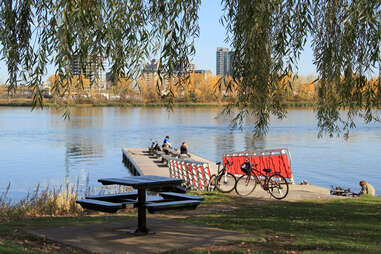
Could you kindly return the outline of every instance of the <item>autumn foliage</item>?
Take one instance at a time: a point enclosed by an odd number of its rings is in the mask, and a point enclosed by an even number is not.
[[[154,74],[150,80],[143,76],[137,81],[127,78],[121,78],[113,84],[109,82],[107,90],[101,90],[82,75],[73,77],[71,85],[67,85],[67,81],[61,81],[57,75],[51,75],[46,82],[50,90],[53,89],[55,82],[62,83],[65,88],[58,92],[64,95],[66,103],[100,103],[110,101],[116,101],[122,103],[142,104],[159,103],[166,103],[169,93],[173,93],[175,99],[174,103],[233,103],[239,99],[238,94],[238,90],[240,86],[236,85],[231,86],[227,85],[231,80],[228,76],[224,79],[209,72],[204,74],[192,73],[185,77],[165,77],[161,80]],[[277,85],[280,90],[285,91],[281,95],[283,103],[294,105],[311,105],[316,103],[321,85],[316,81],[314,76],[301,76],[296,78],[291,76],[283,79]],[[377,98],[381,103],[381,87],[379,78],[371,78],[364,83],[361,95],[350,94],[347,96],[360,96]],[[15,98],[26,97],[28,87],[20,87],[17,94],[11,96]],[[0,86],[0,90],[3,98],[7,97],[7,86]],[[49,102],[58,103],[63,102],[62,97],[53,97]],[[358,77],[354,76],[354,86]]]

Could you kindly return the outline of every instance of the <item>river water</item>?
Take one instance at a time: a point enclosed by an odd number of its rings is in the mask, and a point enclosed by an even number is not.
[[[221,108],[211,107],[183,108],[175,108],[173,112],[168,112],[165,108],[101,107],[73,108],[71,120],[63,120],[61,111],[51,108],[33,111],[25,107],[0,107],[0,173],[0,193],[4,191],[10,181],[11,185],[8,197],[19,199],[25,197],[26,193],[33,191],[38,184],[42,186],[63,186],[67,183],[75,183],[79,182],[80,186],[96,186],[101,184],[97,182],[98,178],[115,176],[116,177],[129,175],[128,170],[123,166],[121,148],[126,147],[148,147],[153,140],[161,142],[166,135],[171,136],[171,143],[178,147],[182,141],[187,141],[190,151],[213,161],[220,161],[223,153],[247,150],[287,148],[292,155],[292,169],[295,182],[300,183],[303,179],[309,183],[325,187],[339,186],[359,191],[358,182],[363,178],[375,186],[377,193],[381,188],[381,124],[366,125],[359,122],[356,129],[352,131],[349,139],[337,138],[317,138],[316,122],[314,112],[310,110],[290,110],[287,119],[281,120],[273,119],[271,128],[267,136],[259,140],[253,139],[250,126],[244,126],[242,130],[233,130],[229,128],[229,120],[219,115]]]

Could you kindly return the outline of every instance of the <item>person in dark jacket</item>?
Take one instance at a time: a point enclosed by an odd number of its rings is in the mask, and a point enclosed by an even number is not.
[[[185,141],[183,142],[182,143],[180,147],[180,155],[181,157],[188,156],[186,157],[191,157],[189,153],[188,152],[188,147],[186,142]]]

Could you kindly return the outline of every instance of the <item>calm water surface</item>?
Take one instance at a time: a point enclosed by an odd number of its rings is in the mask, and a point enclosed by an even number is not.
[[[328,187],[332,185],[346,187],[359,192],[358,182],[364,178],[374,185],[379,195],[381,190],[381,124],[364,125],[360,122],[352,133],[350,139],[346,141],[341,138],[317,138],[315,114],[309,110],[291,110],[285,120],[273,120],[268,136],[258,141],[252,138],[251,128],[245,127],[241,130],[230,130],[229,120],[218,116],[219,108],[177,108],[169,114],[165,108],[73,108],[71,120],[62,120],[62,113],[52,108],[33,111],[29,108],[0,107],[0,173],[0,193],[4,191],[10,181],[11,188],[8,196],[17,199],[25,197],[26,193],[33,191],[37,184],[44,186],[61,186],[67,183],[76,183],[78,179],[81,185],[99,186],[98,178],[112,176],[126,176],[130,174],[122,163],[121,147],[147,147],[153,139],[162,142],[163,136],[170,135],[172,144],[178,147],[184,139],[189,143],[190,151],[214,161],[220,161],[223,153],[236,151],[261,149],[288,148],[292,156],[292,168],[296,184],[305,179],[312,184]]]

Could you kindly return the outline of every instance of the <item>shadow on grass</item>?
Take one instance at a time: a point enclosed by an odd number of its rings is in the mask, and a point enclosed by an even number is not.
[[[289,202],[269,200],[265,201],[252,198],[243,198],[214,192],[204,194],[205,200],[200,208],[192,212],[186,221],[192,223],[242,232],[249,234],[248,239],[232,243],[228,246],[211,246],[205,249],[179,250],[167,252],[169,254],[211,253],[215,254],[222,253],[315,253],[381,253],[381,197],[374,198],[368,197],[329,201],[309,202]],[[6,222],[0,224],[0,253],[33,253],[23,251],[25,244],[18,244],[19,239],[31,241],[38,245],[40,240],[31,239],[22,233],[25,229],[48,227],[57,227],[61,226],[122,221],[129,219],[136,220],[136,212],[126,214],[68,217],[41,217],[22,220],[14,220]],[[221,205],[235,208],[221,211]],[[196,213],[206,207],[207,213]]]
[[[260,245],[275,250],[289,250],[313,252],[352,253],[381,253],[381,198],[366,197],[325,202],[297,202],[293,203],[269,201],[265,204],[259,205],[251,201],[252,199],[235,198],[231,201],[238,208],[230,212],[218,212],[190,217],[186,221],[202,225],[238,231],[253,234],[253,240],[247,240]]]

